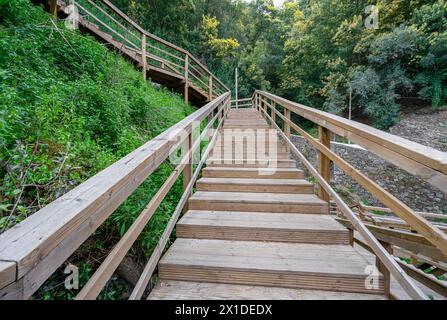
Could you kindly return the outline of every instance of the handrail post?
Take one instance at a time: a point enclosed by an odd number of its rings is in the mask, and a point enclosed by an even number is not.
[[[143,79],[146,80],[147,80],[147,64],[146,47],[146,35],[144,34],[142,34],[142,65]]]
[[[276,103],[275,101],[271,101],[271,112],[272,122],[276,123]]]
[[[212,75],[209,75],[209,101],[212,101],[213,99],[213,79]]]
[[[376,266],[379,272],[383,273],[384,283],[384,294],[388,297],[390,297],[390,286],[391,278],[389,270],[386,267],[376,255]],[[391,255],[393,255],[393,249],[391,244],[386,242],[380,241],[381,244],[387,252]]]
[[[267,97],[264,97],[264,109],[266,117],[267,120],[268,103],[267,105]]]
[[[318,169],[321,176],[329,183],[330,183],[331,174],[330,169],[331,162],[330,159],[320,152],[318,152]],[[318,126],[319,137],[319,141],[326,147],[330,149],[330,132],[328,129],[321,126]],[[326,201],[330,201],[330,197],[328,193],[324,189],[320,184],[318,190],[318,195],[322,200]]]
[[[183,191],[185,192],[191,180],[193,172],[193,155],[191,152],[191,154],[186,161],[187,161],[185,168],[183,170]],[[183,156],[187,154],[191,149],[193,145],[193,128],[191,128],[191,131],[185,139],[183,145]],[[184,209],[184,213],[185,211],[186,213],[188,204],[186,202]]]
[[[188,91],[189,85],[189,56],[187,53],[185,56],[185,72],[184,79],[185,77],[184,92],[184,99],[185,103],[188,103],[189,99],[189,89]]]
[[[52,16],[57,17],[57,0],[50,0],[49,3],[49,11]]]
[[[290,125],[287,121],[284,121],[284,132],[288,139],[290,139],[291,134]],[[290,110],[285,107],[284,108],[284,115],[285,119],[290,120],[291,120],[291,114]]]

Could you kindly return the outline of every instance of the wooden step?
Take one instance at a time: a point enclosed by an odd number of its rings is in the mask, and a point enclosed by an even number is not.
[[[259,241],[280,242],[340,245],[349,245],[349,231],[328,215],[300,214],[278,213],[248,212],[226,211],[209,211],[189,210],[182,218],[177,225],[176,233],[178,238],[213,239],[248,241]]]
[[[323,201],[313,194],[289,194],[267,193],[216,192],[197,191],[189,200],[189,204],[188,208],[191,210],[213,210],[220,211],[271,212],[294,213],[329,214],[328,202]]]
[[[266,167],[275,168],[296,168],[296,161],[289,159],[276,159],[272,160],[266,159],[258,159],[236,158],[227,158],[223,159],[209,158],[206,163],[207,166],[222,167],[236,167],[259,168],[268,168]]]
[[[222,128],[226,129],[230,129],[235,130],[233,129],[250,130],[263,130],[267,131],[271,128],[266,124],[261,125],[255,125],[255,126],[251,124],[246,124],[248,125],[226,125]]]
[[[386,300],[385,295],[379,295],[344,292],[283,288],[267,286],[240,285],[230,284],[168,280],[158,281],[156,286],[149,295],[148,300]]]
[[[290,159],[290,153],[286,152],[261,153],[244,152],[238,151],[232,151],[234,152],[229,151],[213,150],[210,155],[210,157],[215,158],[221,158],[246,159],[264,159],[275,160],[275,159],[279,160]]]
[[[279,179],[304,179],[304,175],[303,171],[295,168],[261,168],[219,167],[205,167],[202,172],[203,177],[216,178],[252,178],[254,179],[259,178],[266,179],[264,178]]]
[[[274,142],[270,143],[267,141],[247,141],[243,142],[239,141],[237,142],[232,142],[218,143],[213,146],[213,150],[217,150],[221,152],[236,152],[234,151],[243,152],[256,153],[260,152],[267,153],[289,153],[289,148],[285,145],[279,142]]]
[[[378,288],[365,288],[365,280],[368,275],[365,270],[369,262],[356,252],[351,246],[343,245],[329,245],[282,243],[215,240],[177,239],[159,262],[159,277],[163,280],[172,280],[195,281],[249,285],[272,286],[278,287],[353,292],[377,294],[383,294],[383,277],[379,275]]]
[[[196,184],[196,189],[199,191],[235,192],[251,192],[274,193],[286,193],[293,194],[291,193],[304,194],[313,194],[314,188],[312,184],[305,180],[299,179],[261,179],[239,178],[200,178]]]

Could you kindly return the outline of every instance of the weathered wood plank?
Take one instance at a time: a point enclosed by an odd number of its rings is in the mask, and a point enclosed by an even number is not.
[[[0,261],[0,289],[1,289],[12,283],[16,280],[16,263],[14,262],[4,261]]]

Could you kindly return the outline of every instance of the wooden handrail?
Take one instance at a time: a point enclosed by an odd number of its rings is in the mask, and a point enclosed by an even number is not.
[[[337,135],[345,137],[380,157],[416,176],[420,177],[444,192],[447,193],[447,153],[411,141],[398,136],[393,135],[367,125],[350,120],[319,110],[302,105],[263,91],[255,91],[258,93],[280,104],[285,108],[319,125],[328,129]]]
[[[360,208],[365,211],[378,211],[386,213],[394,213],[391,209],[383,207],[364,205],[363,203],[359,203]],[[447,220],[447,215],[443,214],[439,214],[433,213],[416,211],[415,213],[422,216],[426,218],[437,219]]]
[[[192,134],[194,124],[206,120],[211,113],[220,111],[226,112],[230,105],[230,93],[225,93],[209,103],[114,164],[107,168],[12,228],[0,235],[0,279],[10,279],[5,283],[0,283],[0,298],[28,299],[43,283],[118,207],[139,185],[167,159],[172,152],[182,145],[184,137]],[[151,201],[139,221],[142,225],[151,214],[157,203]],[[128,244],[134,240],[135,234],[126,236],[126,245],[122,246],[122,250],[127,249]],[[114,257],[119,260],[123,251]],[[113,267],[106,270],[108,275]],[[10,263],[14,263],[14,268],[10,268]],[[156,195],[165,195],[163,191]],[[139,226],[132,229],[139,231]],[[173,181],[169,179],[168,185]],[[221,108],[227,106],[226,110]]]
[[[392,209],[395,213],[409,224],[412,228],[420,233],[441,250],[447,254],[447,235],[441,230],[429,222],[423,217],[417,214],[410,208],[360,171],[355,168],[331,150],[329,145],[325,145],[313,137],[286,117],[280,113],[275,109],[276,114],[289,126],[300,134],[314,147],[319,151],[321,155],[326,157],[335,164],[385,205]],[[266,94],[260,91],[256,91],[258,97],[257,101],[260,97],[269,98],[277,104],[282,105],[285,109],[303,116],[304,113],[309,116],[311,108],[303,106],[298,108],[294,103],[270,94]],[[324,125],[328,122],[332,115],[325,112],[320,111],[314,114],[309,118],[316,123]],[[264,111],[268,107],[273,107],[265,100],[263,101]],[[363,127],[365,131],[369,126],[364,125]],[[362,134],[367,136],[367,131]],[[388,134],[387,138],[393,136]],[[418,150],[423,149],[419,146]],[[429,158],[430,154],[425,156]],[[333,127],[327,126],[328,129]]]
[[[343,214],[345,215],[355,228],[367,242],[369,246],[387,269],[395,278],[408,294],[411,298],[419,300],[425,300],[427,299],[423,293],[402,269],[394,259],[380,243],[337,193],[323,177],[304,156],[291,141],[288,137],[267,112],[267,108],[259,108],[259,111],[271,122],[271,126],[276,129],[289,146],[290,150],[296,155],[309,171],[317,180],[320,185],[333,199]]]

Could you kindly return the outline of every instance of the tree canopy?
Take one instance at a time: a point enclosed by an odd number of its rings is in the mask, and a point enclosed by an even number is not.
[[[374,125],[386,129],[398,120],[401,97],[416,98],[439,109],[447,102],[447,3],[443,0],[379,0],[375,2],[378,15],[378,24],[376,28],[366,28],[365,21],[371,20],[370,1],[362,0],[287,1],[280,7],[275,7],[272,0],[254,0],[250,2],[239,0],[114,0],[116,4],[148,30],[190,50],[204,62],[223,80],[232,87],[235,67],[240,66],[240,96],[250,96],[254,89],[265,89],[302,103],[341,115],[346,112],[350,89],[354,114],[369,117]]]

